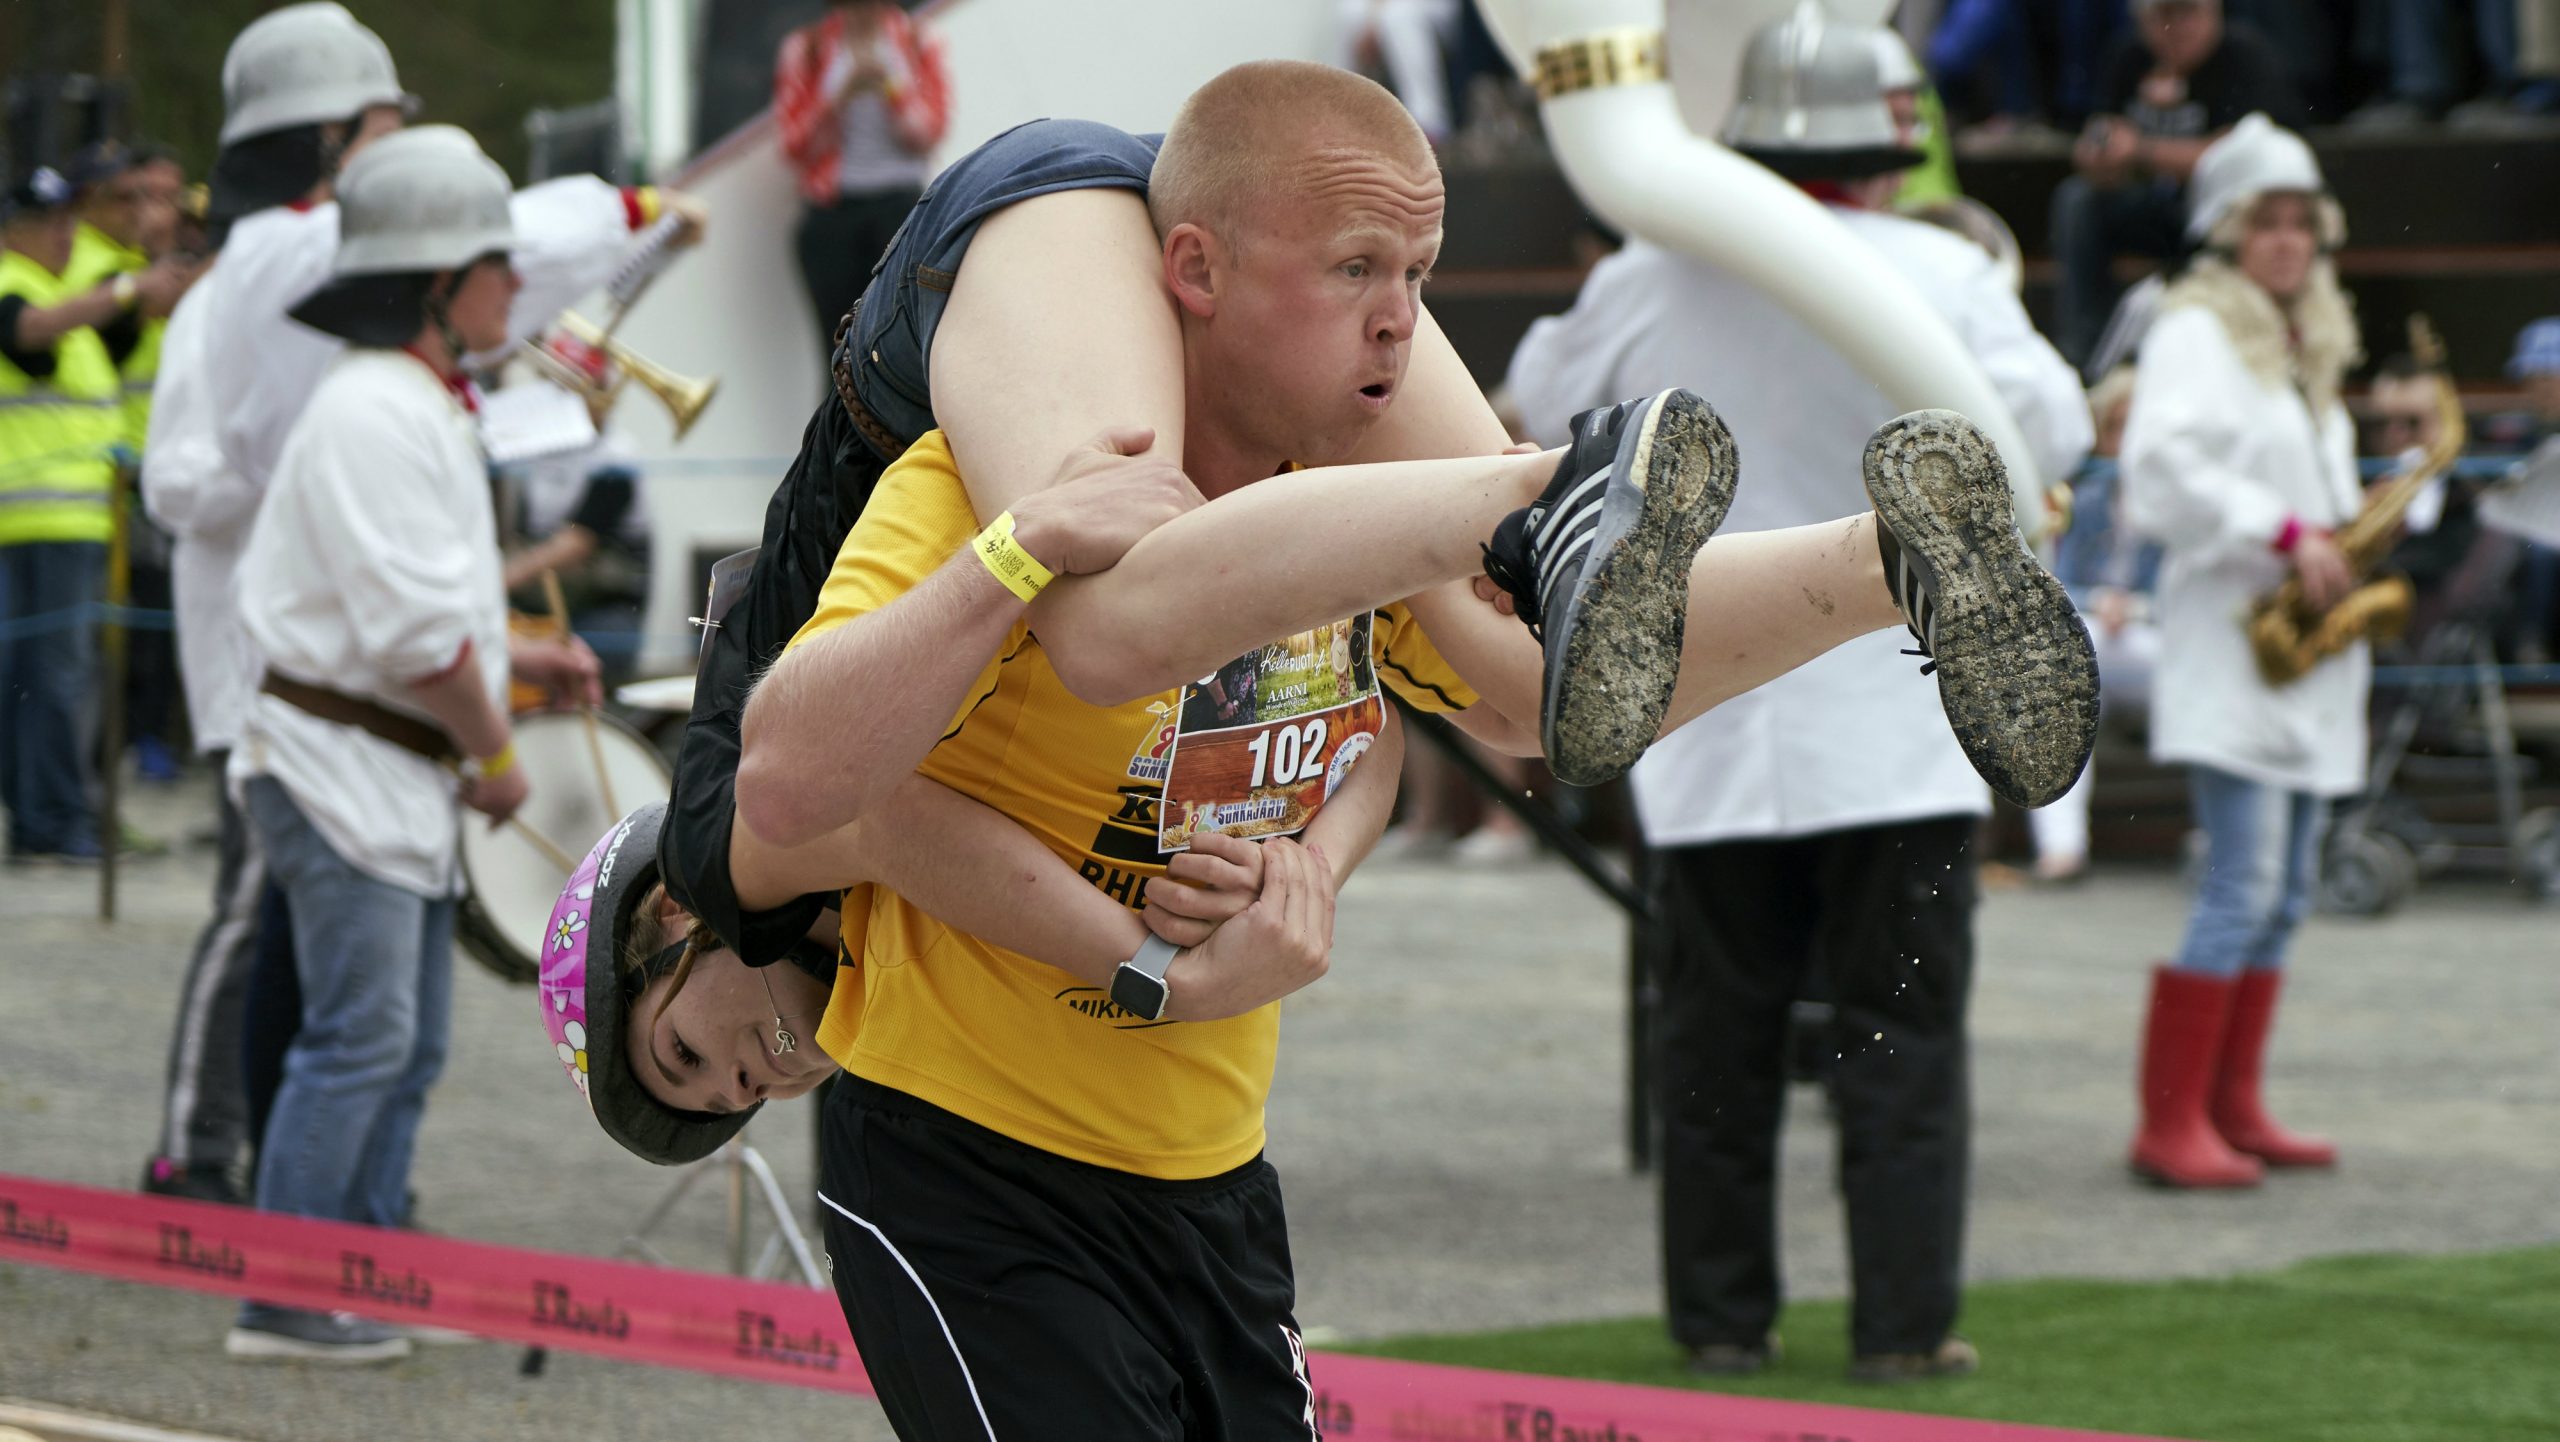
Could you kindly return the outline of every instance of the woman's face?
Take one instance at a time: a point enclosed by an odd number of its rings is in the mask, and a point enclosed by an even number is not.
[[[827,1003],[827,990],[795,966],[783,964],[751,969],[725,948],[698,955],[683,988],[661,1009],[675,978],[671,975],[652,979],[629,1009],[625,1041],[630,1067],[646,1091],[663,1104],[685,1111],[727,1114],[770,1100],[804,1095],[837,1069],[814,1038]],[[777,1055],[773,1045],[777,1008],[797,1045]],[[684,919],[679,912],[668,923],[667,942],[682,940]]]
[[[511,306],[522,282],[504,253],[482,257],[462,272],[447,307],[448,319],[467,350],[474,353],[498,350],[506,344]]]
[[[2289,301],[2301,295],[2318,254],[2317,221],[2313,197],[2296,192],[2279,192],[2262,197],[2250,208],[2236,261],[2243,274],[2279,301]]]

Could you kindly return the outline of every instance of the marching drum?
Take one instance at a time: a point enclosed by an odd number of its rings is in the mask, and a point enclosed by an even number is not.
[[[456,920],[456,938],[463,950],[506,981],[530,985],[536,980],[544,927],[577,858],[624,815],[647,802],[668,800],[671,776],[659,753],[631,729],[611,717],[597,713],[591,745],[587,718],[575,712],[546,712],[515,717],[513,733],[518,759],[530,782],[530,797],[509,824],[495,828],[475,812],[464,817],[461,847],[465,889]]]

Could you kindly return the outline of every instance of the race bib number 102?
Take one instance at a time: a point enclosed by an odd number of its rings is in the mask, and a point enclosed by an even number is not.
[[[1292,834],[1302,829],[1340,785],[1352,763],[1374,743],[1384,719],[1372,648],[1373,615],[1364,613],[1251,652],[1182,691],[1159,817],[1159,845],[1164,852],[1182,851],[1204,830],[1245,838]]]

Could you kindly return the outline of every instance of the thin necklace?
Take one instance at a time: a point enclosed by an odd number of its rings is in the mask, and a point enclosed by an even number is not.
[[[771,988],[769,975],[765,969],[758,967],[758,975],[776,1012],[776,1026],[774,1036],[774,1056],[796,1051],[797,1040],[783,1023],[799,1014],[792,1014],[788,1017],[780,1012],[778,1000],[774,998]]]

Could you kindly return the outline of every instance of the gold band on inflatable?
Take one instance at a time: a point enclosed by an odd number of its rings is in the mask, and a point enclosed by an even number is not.
[[[1537,54],[1533,84],[1542,102],[1585,91],[1634,84],[1662,83],[1668,79],[1667,46],[1662,31],[1629,27],[1607,31],[1545,46]]]

